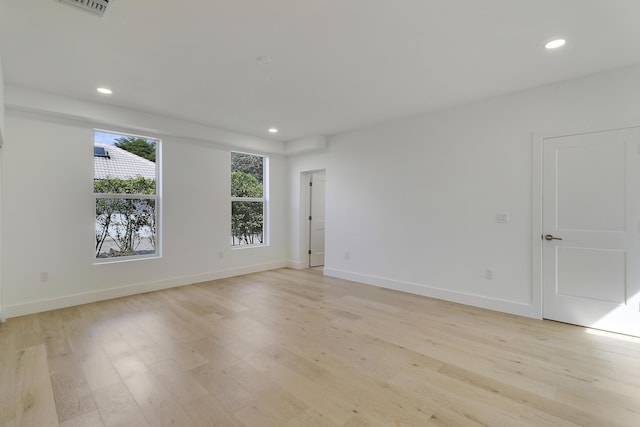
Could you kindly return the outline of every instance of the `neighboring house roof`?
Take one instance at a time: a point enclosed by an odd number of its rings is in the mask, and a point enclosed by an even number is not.
[[[114,178],[127,179],[135,178],[140,176],[150,179],[155,179],[156,175],[156,164],[153,162],[122,149],[113,145],[98,143],[94,143],[94,147],[101,147],[105,149],[108,155],[106,156],[96,156],[94,153],[94,179]]]

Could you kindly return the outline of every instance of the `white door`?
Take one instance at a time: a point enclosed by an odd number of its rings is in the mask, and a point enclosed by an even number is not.
[[[310,236],[309,267],[324,266],[325,217],[325,173],[312,173],[310,176]]]
[[[543,258],[543,317],[550,319],[610,331],[640,336],[640,129],[633,128],[544,139],[543,144]]]

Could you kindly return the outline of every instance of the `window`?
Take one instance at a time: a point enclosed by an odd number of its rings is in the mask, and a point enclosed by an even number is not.
[[[267,211],[268,189],[266,177],[268,176],[268,158],[263,156],[236,152],[231,152],[231,206],[232,216],[231,221],[232,247],[267,245],[265,221]]]
[[[94,168],[95,230],[95,258],[99,261],[127,258],[144,258],[159,255],[159,172],[158,156],[160,141],[154,138],[100,131],[94,131]]]

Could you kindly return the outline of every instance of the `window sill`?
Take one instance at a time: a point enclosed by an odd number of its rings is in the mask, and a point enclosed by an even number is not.
[[[93,260],[93,265],[99,265],[130,262],[145,260],[159,259],[163,256],[156,254],[152,255],[146,255],[115,257],[98,258]]]
[[[256,245],[247,245],[241,246],[239,245],[235,246],[231,246],[231,250],[241,250],[246,249],[263,248],[271,246],[267,244],[258,244]]]

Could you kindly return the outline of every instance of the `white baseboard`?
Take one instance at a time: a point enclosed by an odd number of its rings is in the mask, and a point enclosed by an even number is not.
[[[39,300],[13,305],[5,306],[1,316],[8,318],[20,316],[89,303],[170,288],[253,273],[287,267],[287,262],[281,262],[260,264],[216,271],[208,273],[195,275],[178,277],[157,281],[141,283],[126,286],[69,295],[54,298]]]
[[[455,291],[414,283],[399,281],[392,279],[324,267],[324,275],[328,276],[375,286],[424,296],[481,308],[532,318],[540,319],[540,310],[537,310],[532,304],[528,304]]]
[[[309,268],[309,264],[308,261],[288,261],[287,263],[287,267],[293,269],[304,269]]]

